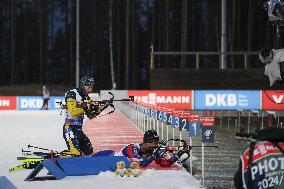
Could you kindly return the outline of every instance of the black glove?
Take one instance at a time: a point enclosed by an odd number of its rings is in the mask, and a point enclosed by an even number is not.
[[[99,106],[94,104],[90,104],[90,110],[93,112],[99,112]]]
[[[82,109],[85,111],[83,112],[88,112],[90,109],[88,104],[86,103],[84,103],[82,107]]]
[[[154,148],[153,152],[152,153],[152,158],[153,156],[156,160],[159,156],[159,153],[158,153],[160,149],[161,148]]]
[[[92,104],[86,104],[88,103],[84,104],[83,104],[82,108],[89,119],[92,119],[97,116],[96,111],[97,110],[96,106]]]
[[[177,155],[178,157],[180,162],[182,163],[185,162],[188,158],[189,160],[190,154],[188,150],[180,150],[180,152],[179,150]],[[182,156],[185,154],[187,154],[187,156]]]
[[[177,154],[177,155],[179,158],[185,153],[189,155],[189,153],[191,149],[191,147],[189,147],[189,150],[179,150]]]

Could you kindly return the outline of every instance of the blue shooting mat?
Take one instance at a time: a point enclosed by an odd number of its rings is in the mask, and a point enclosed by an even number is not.
[[[9,181],[11,180],[8,180],[5,176],[1,176],[0,179],[0,189],[18,189]]]
[[[63,178],[66,176],[72,176],[93,175],[97,175],[101,172],[112,171],[116,170],[116,166],[117,162],[121,161],[125,162],[126,167],[130,167],[130,162],[127,157],[123,156],[113,156],[115,151],[110,150],[98,151],[94,156],[85,156],[66,158],[57,158],[53,160],[48,159],[39,164],[28,176],[25,180],[30,180],[34,179],[41,170],[45,168],[58,180]]]
[[[89,175],[96,175],[102,172],[108,171],[112,171],[116,170],[116,166],[117,162],[122,161],[126,162],[125,163],[126,167],[129,167],[130,163],[128,159],[124,156],[96,156],[92,157],[84,157],[64,158],[58,158],[57,161],[58,165],[63,169],[67,177],[68,176]]]

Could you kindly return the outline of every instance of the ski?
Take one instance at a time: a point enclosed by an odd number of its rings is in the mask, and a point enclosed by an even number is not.
[[[16,166],[9,169],[9,172],[15,172],[24,169],[33,169],[39,164],[45,160],[63,157],[66,158],[75,157],[79,155],[71,154],[67,153],[63,151],[64,152],[59,152],[44,148],[36,146],[33,146],[29,144],[27,148],[27,150],[22,149],[22,156],[18,157],[17,156],[17,160],[23,164]]]
[[[45,160],[44,158],[34,157],[17,157],[17,160],[23,163],[24,164],[19,165],[9,169],[9,172],[13,172],[24,169],[31,169],[35,168],[38,164]]]

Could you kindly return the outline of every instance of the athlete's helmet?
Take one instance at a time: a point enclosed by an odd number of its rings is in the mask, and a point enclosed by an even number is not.
[[[153,128],[152,130],[150,130],[146,131],[144,135],[143,142],[146,143],[159,142],[159,137],[157,133]]]
[[[93,86],[94,84],[94,78],[86,76],[85,76],[81,78],[79,85],[80,88],[83,88],[85,86]]]

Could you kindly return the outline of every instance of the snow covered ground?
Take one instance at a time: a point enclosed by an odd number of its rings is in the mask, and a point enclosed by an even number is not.
[[[37,181],[27,182],[24,180],[32,170],[21,170],[9,174],[8,169],[20,164],[16,159],[17,156],[21,156],[21,149],[31,145],[52,149],[59,151],[65,149],[65,143],[62,136],[62,127],[64,120],[64,116],[60,115],[60,111],[0,111],[0,148],[1,152],[0,159],[0,176],[5,176],[19,189],[92,189],[106,189],[110,188],[117,189],[125,189],[129,188],[142,189],[146,188],[163,189],[197,189],[202,188],[199,181],[195,179],[188,173],[184,170],[179,171],[171,170],[145,170],[142,176],[137,178],[117,177],[111,172],[105,172],[98,175],[90,176],[70,176],[60,180]],[[44,170],[41,174],[47,174]]]

